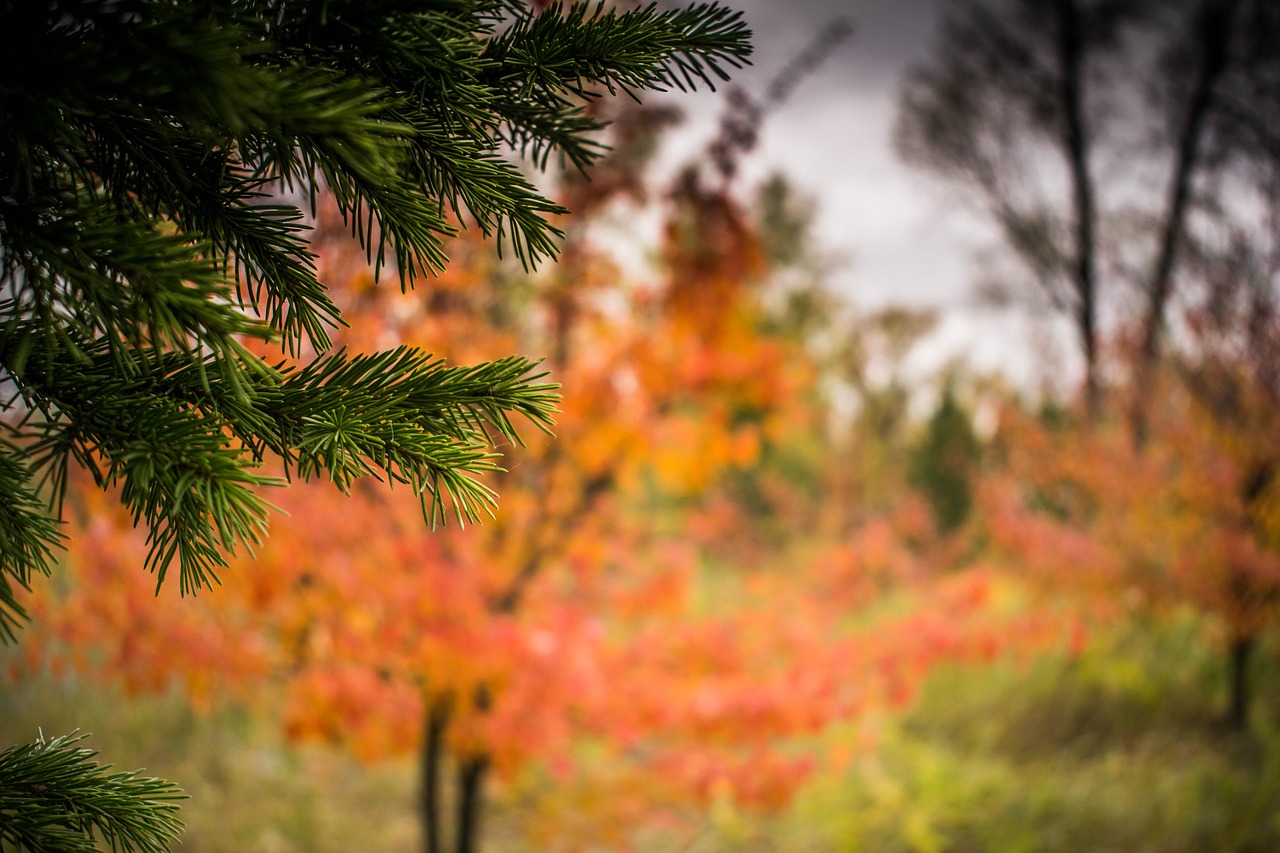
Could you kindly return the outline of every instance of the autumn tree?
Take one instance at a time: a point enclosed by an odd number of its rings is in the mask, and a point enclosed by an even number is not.
[[[1256,345],[1273,322],[1280,162],[1274,41],[1280,21],[1275,4],[1240,0],[1167,3],[1066,0],[1052,3],[963,1],[951,4],[944,18],[937,56],[914,71],[904,91],[898,137],[904,155],[960,186],[1000,230],[1005,245],[1054,306],[1071,316],[1084,357],[1086,426],[1026,444],[1027,505],[1063,535],[1055,555],[1025,553],[1030,565],[1074,555],[1078,585],[1089,587],[1109,576],[1112,594],[1129,586],[1154,600],[1187,602],[1226,621],[1232,658],[1231,719],[1242,723],[1247,699],[1244,671],[1258,634],[1269,621],[1268,533],[1251,519],[1274,482],[1274,462],[1250,435],[1275,443],[1268,413],[1273,399]],[[1139,542],[1126,532],[1145,529],[1152,541]],[[1200,348],[1216,340],[1214,358],[1205,359]],[[1132,454],[1111,445],[1116,441],[1132,443]]]
[[[600,87],[616,94],[712,82],[747,56],[747,31],[737,15],[718,6],[621,12],[580,4],[542,9],[512,0],[485,0],[420,8],[407,3],[118,2],[5,3],[0,23],[12,46],[1,61],[0,250],[5,290],[0,366],[8,386],[1,474],[6,495],[0,570],[0,627],[9,640],[23,615],[17,592],[48,571],[63,536],[56,522],[73,468],[86,468],[96,485],[118,494],[133,522],[148,530],[145,564],[160,581],[176,566],[184,592],[211,585],[232,552],[259,544],[271,507],[260,491],[287,476],[327,479],[344,492],[368,477],[400,482],[419,496],[426,516],[474,519],[490,510],[494,493],[476,477],[496,469],[492,442],[516,440],[513,416],[547,427],[556,397],[521,356],[454,368],[406,347],[366,355],[330,351],[330,331],[342,318],[316,273],[303,212],[323,185],[374,266],[392,270],[402,286],[445,266],[444,241],[464,219],[528,264],[555,255],[559,206],[546,199],[502,152],[513,149],[543,166],[552,158],[586,169],[601,153],[591,134],[601,125],[583,105]],[[56,792],[4,802],[5,816],[62,834],[88,831],[90,822]],[[124,847],[164,844],[173,824],[142,822],[115,837]],[[252,342],[278,342],[306,366],[279,365],[253,350]],[[34,750],[22,756],[60,760],[66,750]]]
[[[1216,415],[1167,375],[1161,375],[1161,402],[1149,411],[1149,438],[1142,450],[1135,449],[1126,430],[1110,425],[1087,430],[1075,425],[1046,425],[1024,415],[1008,417],[998,438],[1012,465],[1007,477],[985,483],[982,506],[994,553],[1003,553],[1028,581],[1059,601],[1069,600],[1114,619],[1138,611],[1158,614],[1189,607],[1200,613],[1223,645],[1227,721],[1236,728],[1246,725],[1250,691],[1249,667],[1260,638],[1280,621],[1280,554],[1275,545],[1274,483],[1259,474],[1261,464],[1274,464],[1275,404],[1252,395],[1241,399],[1240,421],[1228,431],[1215,421]],[[1257,439],[1240,430],[1246,424],[1269,438]]]
[[[1226,647],[1227,721],[1236,728],[1246,725],[1251,693],[1249,670],[1261,637],[1280,623],[1280,477],[1276,438],[1280,433],[1280,388],[1275,367],[1280,357],[1280,312],[1276,312],[1275,267],[1244,251],[1225,262],[1220,255],[1199,268],[1201,296],[1184,313],[1178,350],[1166,356],[1161,371],[1152,375],[1144,442],[1135,444],[1125,422],[1117,419],[1085,430],[1070,418],[1009,418],[998,439],[1011,464],[1012,481],[989,486],[986,507],[996,542],[1021,560],[1029,576],[1085,595],[1085,599],[1161,610],[1189,606],[1211,618]]]
[[[1251,691],[1249,669],[1261,636],[1280,622],[1280,454],[1276,440],[1280,433],[1280,307],[1276,285],[1280,264],[1273,249],[1260,258],[1251,244],[1238,241],[1232,249],[1197,258],[1194,264],[1204,284],[1185,314],[1186,341],[1173,361],[1174,376],[1188,398],[1192,425],[1203,431],[1221,467],[1216,470],[1215,496],[1205,504],[1226,508],[1217,510],[1223,520],[1216,534],[1217,551],[1197,567],[1188,582],[1200,581],[1194,600],[1226,615],[1229,664],[1228,721],[1238,728],[1246,724]]]

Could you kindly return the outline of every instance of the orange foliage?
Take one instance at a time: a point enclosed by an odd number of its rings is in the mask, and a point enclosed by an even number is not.
[[[1278,530],[1248,485],[1258,472],[1274,465],[1274,436],[1280,434],[1280,410],[1254,398],[1246,418],[1229,420],[1216,416],[1185,389],[1167,380],[1153,398],[1148,440],[1139,448],[1128,431],[1115,424],[1051,428],[1024,415],[1009,412],[1001,433],[1010,457],[1009,477],[987,484],[985,498],[993,541],[1031,574],[1054,589],[1076,589],[1098,601],[1165,608],[1187,604],[1221,618],[1231,636],[1252,636],[1280,620],[1280,550],[1268,531]]]

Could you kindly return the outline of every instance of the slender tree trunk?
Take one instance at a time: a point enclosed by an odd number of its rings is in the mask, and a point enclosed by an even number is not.
[[[1230,727],[1236,730],[1244,729],[1247,723],[1249,695],[1248,669],[1256,643],[1256,637],[1251,635],[1233,637],[1229,651],[1229,698],[1227,722]]]
[[[442,795],[441,782],[441,767],[444,750],[444,739],[450,714],[447,700],[437,699],[426,703],[425,735],[421,753],[421,783],[420,802],[424,849],[425,853],[442,853],[441,828]]]
[[[459,768],[459,792],[457,816],[457,853],[475,853],[478,849],[480,834],[480,825],[483,801],[483,784],[489,763],[487,755],[478,755],[465,760]]]
[[[1072,183],[1075,242],[1073,278],[1077,297],[1076,322],[1085,361],[1085,402],[1090,419],[1096,419],[1100,405],[1100,391],[1097,373],[1095,192],[1090,167],[1090,145],[1086,124],[1083,89],[1084,77],[1084,43],[1080,10],[1076,0],[1056,0],[1059,29],[1059,59],[1062,77],[1060,94],[1065,126],[1064,153],[1067,159]]]
[[[1208,118],[1214,106],[1216,85],[1227,68],[1227,49],[1238,0],[1204,0],[1196,16],[1197,31],[1200,35],[1199,50],[1199,69],[1192,94],[1179,133],[1167,205],[1162,224],[1159,246],[1147,287],[1147,300],[1134,372],[1133,396],[1130,420],[1135,443],[1141,447],[1147,439],[1148,426],[1145,403],[1158,359],[1165,309],[1172,291],[1173,275],[1179,248],[1182,242],[1194,175],[1198,166]]]

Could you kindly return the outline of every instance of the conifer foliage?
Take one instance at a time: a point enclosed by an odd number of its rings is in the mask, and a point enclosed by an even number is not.
[[[477,478],[496,467],[493,442],[517,440],[513,417],[549,429],[557,394],[521,356],[472,366],[449,366],[411,348],[366,355],[330,351],[329,330],[343,321],[316,273],[307,220],[318,187],[327,187],[374,266],[395,272],[404,287],[447,264],[443,242],[462,221],[492,236],[527,265],[555,255],[560,212],[503,153],[512,150],[544,168],[551,157],[585,170],[603,152],[591,135],[601,124],[585,107],[596,96],[712,83],[746,60],[749,33],[737,13],[709,4],[669,11],[499,0],[192,0],[48,0],[0,3],[0,27],[13,47],[0,55],[0,377],[6,387],[0,457],[0,639],[12,640],[25,615],[15,596],[37,573],[47,573],[61,538],[57,522],[71,468],[86,467],[99,487],[117,490],[134,523],[149,530],[147,564],[159,580],[176,564],[184,592],[213,584],[231,552],[260,542],[271,507],[260,490],[280,482],[259,466],[276,456],[288,476],[327,478],[344,491],[361,476],[407,483],[421,496],[427,518],[473,520],[490,509],[496,496]],[[112,841],[127,849],[148,849],[124,831]],[[263,357],[278,344],[286,357]]]
[[[152,567],[161,572],[177,556],[187,588],[207,585],[227,550],[258,539],[269,507],[255,490],[271,482],[254,468],[270,452],[303,476],[324,472],[340,486],[374,471],[414,484],[434,515],[448,502],[471,519],[493,499],[471,476],[491,466],[484,426],[512,437],[511,412],[546,426],[554,399],[520,359],[458,371],[406,352],[360,359],[332,353],[302,372],[276,367],[247,350],[244,339],[277,340],[291,353],[324,352],[339,314],[315,275],[302,209],[318,182],[328,186],[371,257],[394,265],[403,283],[446,264],[441,239],[452,231],[450,213],[471,219],[530,263],[554,254],[556,230],[545,217],[558,212],[498,150],[509,144],[543,162],[553,153],[586,167],[596,155],[581,97],[598,85],[627,92],[719,77],[745,53],[745,30],[736,15],[718,7],[618,13],[579,6],[537,14],[516,0],[423,3],[115,2],[4,4],[4,31],[26,52],[7,52],[0,108],[6,130],[0,151],[0,246],[5,284],[0,366],[13,390],[3,468],[8,503],[6,569],[20,583],[46,563],[57,536],[37,509],[37,485],[48,482],[58,502],[70,461],[86,465],[101,485],[119,484],[133,516],[152,530]],[[15,614],[6,579],[4,623],[9,633]],[[270,196],[279,185],[293,190],[293,202]]]
[[[131,773],[108,773],[109,768],[92,761],[97,752],[77,745],[84,737],[75,734],[47,740],[42,736],[34,743],[12,747],[0,753],[0,789],[5,791],[0,832],[0,849],[53,850],[77,853],[96,850],[95,835],[110,843],[112,849],[135,849],[149,853],[162,853],[178,840],[182,825],[176,820],[177,801],[184,797],[172,783]]]

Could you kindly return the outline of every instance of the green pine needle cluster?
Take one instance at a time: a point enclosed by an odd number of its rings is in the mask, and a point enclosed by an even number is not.
[[[107,844],[110,850],[164,853],[178,841],[183,827],[178,818],[178,801],[186,797],[173,783],[132,772],[109,773],[110,766],[94,762],[97,752],[77,745],[84,737],[74,734],[47,740],[42,736],[34,743],[7,748],[0,755],[0,850],[57,851],[64,853],[90,853],[98,849],[95,837]]]
[[[477,477],[495,468],[494,441],[517,441],[514,416],[549,430],[558,397],[532,361],[520,357],[456,368],[408,348],[370,355],[330,353],[329,330],[343,321],[316,274],[307,223],[318,191],[331,192],[374,266],[394,269],[404,286],[446,265],[444,242],[459,222],[473,223],[528,265],[555,255],[558,232],[548,219],[564,211],[542,195],[509,155],[587,169],[602,152],[589,102],[594,96],[713,83],[747,60],[749,34],[737,13],[715,5],[621,11],[582,2],[541,10],[520,0],[33,0],[0,4],[0,29],[12,49],[0,52],[0,384],[4,385],[0,471],[0,637],[11,640],[24,617],[16,592],[49,567],[62,538],[57,520],[72,467],[84,467],[102,488],[117,488],[134,521],[149,530],[149,567],[161,579],[177,564],[184,592],[211,585],[230,553],[261,541],[271,508],[260,492],[279,481],[262,472],[266,459],[282,459],[287,477],[325,477],[342,489],[366,475],[404,484],[422,496],[426,518],[472,520],[491,510],[495,496]],[[254,340],[275,342],[310,364],[295,370],[253,354]]]

